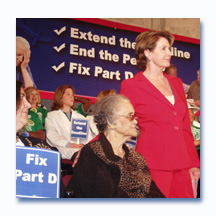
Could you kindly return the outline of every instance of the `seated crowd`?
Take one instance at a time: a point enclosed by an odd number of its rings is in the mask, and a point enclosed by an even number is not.
[[[64,85],[57,88],[55,92],[52,106],[50,112],[42,105],[39,91],[33,87],[29,87],[24,90],[21,81],[16,81],[16,144],[19,145],[50,149],[60,152],[62,160],[66,159],[71,162],[69,166],[72,176],[65,185],[61,184],[61,196],[64,197],[63,192],[68,190],[73,192],[73,197],[78,197],[95,198],[93,197],[116,198],[166,198],[151,177],[145,158],[125,144],[131,137],[138,137],[137,122],[134,109],[128,98],[124,96],[116,94],[116,90],[106,90],[99,93],[92,112],[90,112],[91,108],[91,100],[80,97],[75,97],[75,91],[73,87],[69,85]],[[73,118],[89,120],[88,135],[87,139],[80,142],[75,139],[71,139],[71,123]],[[193,125],[194,118],[191,122],[192,132],[197,128]],[[81,102],[78,107],[74,108],[75,101]],[[196,146],[200,145],[199,138],[194,142]],[[195,117],[191,114],[191,118]]]

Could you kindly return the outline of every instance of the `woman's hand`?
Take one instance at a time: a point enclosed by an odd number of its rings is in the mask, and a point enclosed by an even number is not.
[[[84,144],[69,143],[68,148],[78,148],[79,150],[77,153],[72,165],[73,168],[76,164],[80,155],[81,150],[84,145]]]
[[[191,176],[191,180],[193,183],[196,179],[197,182],[200,178],[200,169],[198,168],[191,168],[190,170],[189,168],[190,178]]]
[[[76,164],[80,155],[81,150],[80,149],[77,153],[72,165],[73,168]]]
[[[200,100],[198,100],[194,102],[194,105],[198,107],[200,107]]]
[[[24,53],[23,56],[23,60],[20,66],[21,66],[21,69],[26,69],[27,66],[30,60],[30,49],[28,48],[26,48]]]
[[[68,148],[77,148],[81,150],[84,145],[83,144],[69,143],[68,146]]]

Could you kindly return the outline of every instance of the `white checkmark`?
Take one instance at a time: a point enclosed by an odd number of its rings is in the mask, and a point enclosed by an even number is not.
[[[60,35],[62,32],[66,31],[66,26],[63,27],[59,30],[55,29],[54,32],[58,35]]]
[[[55,65],[51,67],[57,72],[61,69],[61,68],[65,66],[65,62],[62,62],[57,68]]]
[[[65,43],[64,43],[58,48],[57,46],[53,47],[57,52],[61,51],[64,47],[65,49]]]

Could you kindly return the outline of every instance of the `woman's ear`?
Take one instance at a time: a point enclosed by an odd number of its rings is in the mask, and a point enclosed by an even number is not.
[[[145,49],[144,52],[145,57],[150,61],[151,61],[151,53],[149,49]]]

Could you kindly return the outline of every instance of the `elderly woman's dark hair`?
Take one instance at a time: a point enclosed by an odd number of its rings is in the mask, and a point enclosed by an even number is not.
[[[126,102],[130,102],[129,99],[122,95],[116,94],[117,95],[112,95],[106,96],[102,99],[95,105],[94,114],[94,120],[99,131],[101,133],[105,132],[107,129],[109,124],[115,124],[115,117],[118,110],[121,109],[121,106],[119,106],[119,103],[123,101],[123,102],[128,101]]]
[[[141,70],[145,70],[146,68],[147,59],[144,53],[144,51],[148,49],[148,50],[152,51],[156,46],[157,41],[162,37],[167,39],[171,47],[174,41],[174,36],[168,32],[166,31],[161,31],[149,30],[138,35],[136,38],[135,43],[136,41],[135,50],[135,56],[137,61],[137,65]]]
[[[23,83],[20,81],[16,81],[16,111],[19,109],[21,101],[20,94],[21,88],[23,87]]]

